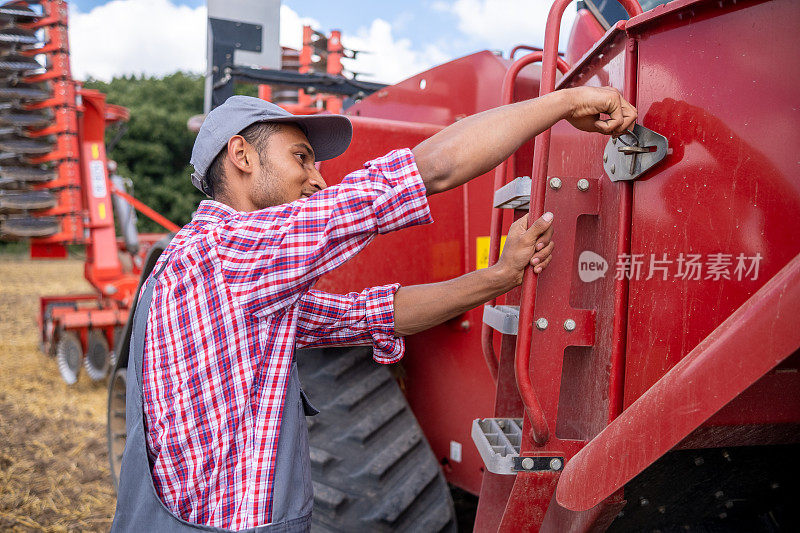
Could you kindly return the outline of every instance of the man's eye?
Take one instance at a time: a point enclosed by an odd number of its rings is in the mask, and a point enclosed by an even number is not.
[[[301,163],[305,161],[305,154],[301,153],[297,153],[294,155],[296,155]]]

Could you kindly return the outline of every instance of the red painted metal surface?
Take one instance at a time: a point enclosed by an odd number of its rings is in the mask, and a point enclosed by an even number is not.
[[[557,491],[558,502],[569,509],[583,511],[595,506],[676,445],[709,418],[800,347],[800,331],[795,320],[800,314],[800,255],[798,255],[637,400],[568,463],[560,479]]]

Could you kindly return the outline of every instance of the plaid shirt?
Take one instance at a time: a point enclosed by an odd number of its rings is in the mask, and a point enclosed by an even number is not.
[[[159,261],[171,260],[156,284],[147,324],[143,370],[143,396],[154,485],[166,506],[188,522],[238,530],[270,523],[274,471],[284,395],[295,348],[373,343],[375,359],[382,364],[398,361],[404,353],[403,339],[394,336],[393,295],[400,285],[394,284],[345,295],[326,294],[311,288],[316,280],[362,250],[375,235],[432,221],[423,185],[410,150],[399,150],[367,163],[340,183],[295,202],[252,212],[238,212],[223,204],[208,200],[201,203],[193,220],[178,232]]]

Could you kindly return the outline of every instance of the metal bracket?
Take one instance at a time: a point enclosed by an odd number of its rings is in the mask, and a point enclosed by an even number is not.
[[[668,143],[667,138],[636,123],[633,128],[616,139],[609,139],[603,154],[604,169],[611,181],[624,181],[635,180],[662,160],[667,155]]]
[[[517,456],[512,458],[513,463],[512,468],[515,472],[530,472],[553,471],[561,471],[564,466],[564,457],[556,456]]]
[[[529,209],[531,188],[532,179],[528,176],[524,176],[516,178],[499,189],[495,191],[493,204],[495,208],[520,209]]]
[[[488,305],[484,306],[483,322],[502,334],[511,335],[517,335],[518,331],[519,317],[519,306],[499,305],[495,306]]]
[[[262,27],[258,25],[216,18],[209,18],[212,40],[212,49],[211,68],[212,84],[211,105],[212,109],[220,105],[228,98],[234,94],[233,81],[225,69],[233,68],[235,50],[260,51],[262,42]]]

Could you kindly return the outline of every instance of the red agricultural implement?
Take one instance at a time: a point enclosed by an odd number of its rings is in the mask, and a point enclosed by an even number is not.
[[[212,43],[223,63],[213,65],[212,93],[217,102],[232,92],[234,80],[262,84],[260,92],[296,112],[342,111],[352,119],[355,139],[347,153],[319,167],[329,184],[394,148],[411,147],[460,118],[507,103],[578,85],[615,86],[639,109],[638,126],[615,141],[558,123],[493,171],[461,188],[429,198],[436,224],[378,237],[358,257],[318,282],[319,289],[341,292],[397,281],[407,285],[440,281],[495,263],[510,222],[528,212],[554,212],[556,251],[551,265],[538,279],[527,274],[521,288],[445,324],[408,338],[406,358],[392,369],[371,363],[369,348],[310,350],[297,355],[304,387],[322,413],[308,421],[315,492],[314,529],[336,531],[453,531],[457,526],[448,484],[477,496],[475,531],[792,531],[800,529],[795,509],[800,433],[800,238],[800,183],[795,152],[800,144],[796,91],[800,70],[795,54],[800,5],[790,0],[581,1],[563,58],[557,51],[560,18],[570,2],[556,0],[548,18],[543,51],[520,45],[517,60],[482,51],[436,67],[389,87],[343,77],[339,61],[349,53],[334,38],[306,30],[303,51],[285,51],[280,71],[237,66],[233,48],[257,48],[260,28],[235,21],[238,34],[225,34],[226,22],[212,22],[220,41]],[[110,194],[123,195],[107,178],[102,128],[118,112],[64,74],[66,43],[31,53],[28,47],[50,47],[49,40],[0,46],[11,55],[55,54],[47,70],[4,70],[0,116],[72,116],[69,128],[36,136],[38,126],[20,126],[0,136],[3,232],[20,238],[26,228],[47,228],[32,241],[35,254],[61,254],[66,243],[87,245],[87,277],[98,291],[87,311],[79,299],[42,304],[44,340],[77,337],[82,355],[99,330],[107,342],[132,308],[137,274],[147,275],[166,243],[138,236],[139,250],[114,238]],[[117,334],[118,357],[109,393],[109,456],[116,477],[123,448],[128,325]],[[62,3],[49,1],[40,15],[0,13],[6,43],[26,25],[66,21]],[[57,158],[24,152],[54,134]],[[57,203],[20,209],[37,194]],[[129,272],[118,265],[118,250],[133,254]],[[19,177],[46,173],[48,181]]]
[[[32,258],[66,258],[68,245],[84,245],[86,254],[85,277],[97,292],[79,295],[41,297],[39,321],[43,351],[57,357],[62,377],[69,383],[74,383],[83,364],[91,380],[104,380],[113,364],[112,350],[117,332],[126,322],[144,259],[151,245],[164,235],[137,235],[133,206],[174,232],[178,228],[130,196],[126,191],[129,186],[120,176],[107,176],[114,165],[106,159],[105,126],[128,120],[128,110],[106,103],[104,94],[83,88],[71,77],[67,28],[67,7],[64,1],[44,0],[38,3],[12,2],[0,6],[0,223],[0,235],[4,240],[30,238]],[[117,215],[124,238],[117,239],[113,215]]]

